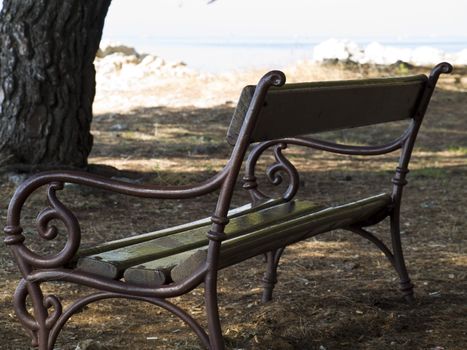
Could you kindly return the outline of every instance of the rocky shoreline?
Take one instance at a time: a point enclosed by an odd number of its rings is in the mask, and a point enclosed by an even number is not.
[[[438,52],[429,53],[427,48],[425,57],[421,48],[417,54],[427,58],[422,67],[402,60],[393,60],[398,56],[396,51],[385,49],[377,50],[376,44],[368,46],[364,52],[358,45],[349,41],[337,41],[329,40],[315,47],[313,60],[300,61],[287,67],[268,67],[234,71],[214,74],[201,72],[191,68],[183,62],[173,62],[152,54],[140,53],[134,48],[121,44],[102,44],[95,61],[96,73],[96,95],[94,105],[94,114],[121,112],[127,112],[136,108],[162,106],[178,107],[191,106],[202,108],[217,106],[236,101],[243,86],[256,83],[263,74],[272,69],[281,68],[286,73],[288,82],[330,80],[348,79],[374,76],[414,74],[419,72],[428,73],[430,68],[435,64],[427,63],[429,58],[435,62],[439,62],[445,59],[452,63],[465,59],[466,64],[457,64],[458,70],[457,76],[450,76],[462,89],[467,88],[467,50],[462,50],[454,61]],[[408,58],[409,51],[401,51],[399,56]],[[389,50],[385,55],[383,50]]]

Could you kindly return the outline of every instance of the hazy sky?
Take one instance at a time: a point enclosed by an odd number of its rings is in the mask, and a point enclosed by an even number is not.
[[[105,36],[112,38],[142,36],[266,36],[274,37],[281,36],[300,36],[326,38],[330,37],[349,38],[361,37],[382,38],[400,38],[467,37],[467,0],[388,0],[384,1],[372,0],[219,0],[207,6],[208,0],[113,0],[107,20]]]
[[[467,0],[415,0],[411,1],[405,0],[378,1],[374,0],[219,0],[207,6],[207,0],[113,0],[107,20],[105,36],[114,38],[146,35],[151,36],[273,36],[341,37],[352,38],[358,37],[385,38],[444,37],[467,37]]]

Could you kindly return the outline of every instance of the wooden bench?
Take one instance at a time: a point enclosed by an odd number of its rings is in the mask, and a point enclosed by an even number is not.
[[[313,236],[336,229],[345,229],[372,241],[387,257],[398,273],[403,294],[410,301],[413,296],[413,286],[409,278],[402,253],[399,223],[402,192],[414,143],[439,75],[451,72],[452,68],[448,63],[441,63],[434,68],[428,78],[424,75],[386,79],[286,84],[283,72],[273,71],[265,75],[256,86],[248,86],[243,90],[228,132],[228,142],[233,145],[233,151],[224,169],[208,181],[192,186],[166,188],[131,184],[79,172],[52,172],[37,174],[19,186],[9,205],[5,240],[18,264],[22,276],[14,296],[14,305],[18,318],[41,350],[52,349],[62,327],[71,316],[89,303],[106,298],[125,298],[145,301],[166,309],[182,319],[191,327],[206,348],[223,350],[224,346],[217,304],[217,275],[219,270],[261,254],[266,254],[263,301],[270,301],[276,280],[276,270],[285,247]],[[175,199],[194,198],[219,190],[218,202],[211,217],[175,227],[84,248],[80,247],[80,226],[75,216],[57,197],[57,191],[62,190],[65,183],[74,183],[132,196],[160,199]],[[328,207],[295,196],[299,187],[299,173],[282,152],[289,144],[347,155],[379,155],[400,150],[400,159],[393,178],[391,191],[336,206]],[[51,222],[57,220],[62,222],[68,236],[66,245],[56,254],[42,256],[26,246],[20,219],[21,210],[27,198],[41,186],[48,186],[48,207],[41,211],[36,219],[40,238],[52,241],[59,231]],[[382,145],[356,146],[337,144],[299,135],[396,121],[408,118],[409,125],[405,132],[391,142]],[[207,333],[188,313],[171,303],[169,299],[186,293],[203,284],[208,325]],[[281,181],[280,173],[285,173],[289,181],[281,198],[268,198],[258,186],[255,171],[258,160],[267,149],[273,149],[276,162],[267,168],[267,176],[274,185]],[[95,288],[97,292],[80,298],[64,309],[56,296],[42,294],[41,285],[50,281],[65,281]],[[243,186],[251,195],[252,202],[237,209],[230,209],[232,195],[243,164],[245,168]],[[391,250],[367,228],[389,217],[392,246]],[[34,313],[28,313],[26,298],[32,301]]]

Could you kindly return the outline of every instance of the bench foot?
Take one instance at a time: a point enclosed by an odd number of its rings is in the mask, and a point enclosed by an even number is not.
[[[262,281],[263,285],[263,289],[262,302],[264,303],[272,300],[272,295],[274,287],[277,282],[277,269],[281,255],[282,255],[286,247],[283,247],[271,252],[266,253],[266,260],[267,268],[266,272],[263,277]]]
[[[405,300],[409,303],[414,303],[414,294],[413,290],[414,286],[411,281],[409,275],[405,262],[402,247],[400,234],[399,211],[398,209],[391,217],[391,234],[393,251],[394,261],[394,267],[395,267],[400,279],[400,290],[402,293]]]
[[[414,292],[413,290],[414,286],[411,282],[409,278],[408,280],[402,281],[400,283],[400,290],[402,293],[404,297],[404,298],[408,304],[413,304],[415,300],[414,296]]]

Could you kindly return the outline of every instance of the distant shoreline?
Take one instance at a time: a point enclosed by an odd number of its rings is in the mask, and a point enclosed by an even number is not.
[[[243,68],[235,58],[231,63],[234,68],[226,72],[206,73],[180,61],[167,59],[167,56],[147,54],[125,45],[115,45],[101,46],[95,61],[96,73],[96,94],[93,108],[97,114],[126,112],[139,108],[144,108],[157,106],[210,108],[214,106],[229,105],[238,98],[240,91],[245,85],[257,83],[259,78],[267,71],[273,69],[282,69],[287,76],[287,82],[334,80],[340,80],[375,76],[379,77],[383,74],[400,75],[417,72],[428,73],[435,64],[425,64],[423,68],[399,62],[395,64],[380,64],[374,63],[364,64],[352,63],[352,61],[365,59],[358,47],[349,42],[344,43],[330,41],[323,43],[320,50],[315,49],[314,54],[323,56],[328,53],[336,53],[343,59],[337,60],[322,61],[305,60],[293,62],[284,68],[279,64],[266,65],[262,60],[255,60],[262,67],[252,68]],[[457,76],[451,77],[463,90],[467,85],[466,66],[456,65]],[[226,64],[222,60],[218,61],[214,55],[209,55],[202,50],[198,55],[209,64]],[[375,44],[368,54],[377,59],[379,53],[385,53],[385,47]],[[431,53],[440,53],[429,49],[424,49],[418,52],[422,58]],[[435,57],[438,64],[443,57]],[[270,57],[277,58],[278,54]]]
[[[144,52],[156,55],[172,61],[184,61],[190,68],[207,73],[219,73],[223,72],[256,68],[283,68],[298,61],[316,60],[314,49],[330,41],[314,38],[253,38],[239,38],[203,37],[199,38],[187,37],[126,37],[122,41],[104,38],[103,42],[123,42],[123,44],[135,47],[138,52]],[[328,59],[340,58],[339,53],[344,45],[358,47],[362,52],[370,45],[378,44],[383,52],[376,54],[379,60],[376,64],[391,64],[398,60],[407,61],[411,54],[407,51],[425,48],[425,52],[419,52],[418,55],[426,55],[430,47],[430,54],[435,55],[431,62],[428,57],[424,63],[434,63],[439,60],[440,56],[447,56],[450,61],[456,60],[461,64],[467,64],[467,57],[459,60],[454,56],[467,49],[467,38],[452,38],[388,39],[374,40],[370,38],[362,38],[353,40],[341,39],[330,39],[337,41],[341,47],[336,46],[330,49],[337,51],[326,53]],[[397,59],[381,57],[382,55],[393,56],[398,54],[404,56]]]

